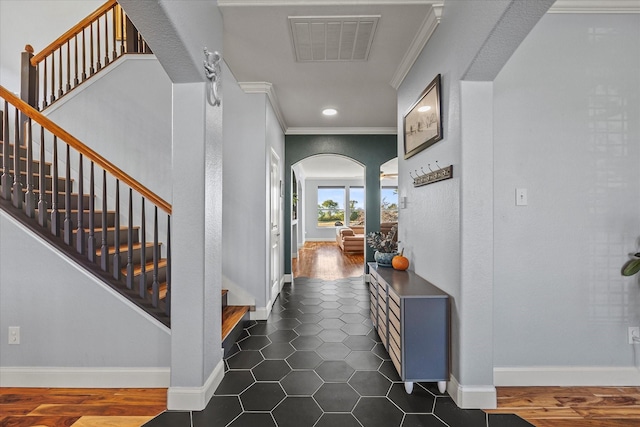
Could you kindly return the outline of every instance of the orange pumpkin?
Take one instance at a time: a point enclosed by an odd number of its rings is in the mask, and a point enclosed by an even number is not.
[[[403,256],[403,250],[400,254],[393,257],[392,262],[392,267],[397,270],[407,270],[409,266],[409,259]]]

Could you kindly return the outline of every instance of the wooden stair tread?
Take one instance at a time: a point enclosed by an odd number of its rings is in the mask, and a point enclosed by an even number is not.
[[[148,273],[152,273],[154,264],[152,260],[151,262],[147,262],[145,265],[145,272]],[[133,274],[134,272],[134,276],[140,274],[142,270],[141,264],[135,264]],[[158,262],[158,269],[165,267],[166,267],[167,263],[167,259],[160,259]],[[122,273],[126,276],[127,270],[126,266],[125,267],[121,269]]]
[[[228,293],[228,290],[226,289],[222,289],[221,293],[223,297]]]
[[[164,282],[159,284],[159,299],[163,301],[166,297],[167,291],[167,284],[168,283]],[[147,291],[149,295],[152,295],[153,291],[152,287],[150,286]]]
[[[120,245],[120,252],[124,252],[128,251],[128,243],[125,243]],[[139,243],[133,243],[132,247],[134,251],[135,250],[140,249],[142,245],[141,242],[137,242]],[[111,255],[115,254],[115,246],[110,246],[108,249],[108,254]],[[97,249],[96,247],[96,254],[97,256],[101,256],[102,251],[102,247],[98,247]],[[147,248],[153,248],[153,243],[151,242],[147,242],[145,246]],[[158,244],[161,245],[161,243]]]
[[[224,341],[227,336],[250,309],[250,306],[227,306],[222,309],[222,340]]]
[[[94,227],[94,232],[102,232],[103,229],[100,227]],[[107,232],[115,231],[115,227],[107,227]],[[128,227],[126,226],[120,226],[120,231],[123,231],[128,229]],[[88,227],[84,227],[85,232],[89,232],[89,228]],[[139,226],[134,226],[133,229],[136,230],[140,228]],[[77,228],[74,228],[72,232],[77,233]]]

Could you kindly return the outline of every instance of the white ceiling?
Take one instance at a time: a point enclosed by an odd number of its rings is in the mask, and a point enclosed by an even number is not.
[[[366,2],[359,0],[219,0],[218,4],[223,14],[224,30],[223,56],[233,75],[246,91],[268,92],[284,130],[288,133],[333,133],[337,132],[358,133],[397,133],[396,89],[437,24],[440,8],[431,9],[436,0],[375,0]],[[379,16],[367,60],[348,61],[296,62],[289,17],[305,17],[352,16],[357,15]],[[338,115],[331,117],[322,116],[321,111],[328,106],[337,109]]]

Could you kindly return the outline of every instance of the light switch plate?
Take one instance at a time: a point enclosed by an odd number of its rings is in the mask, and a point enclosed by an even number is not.
[[[517,188],[516,191],[516,205],[519,206],[524,206],[528,205],[527,189],[521,188]]]

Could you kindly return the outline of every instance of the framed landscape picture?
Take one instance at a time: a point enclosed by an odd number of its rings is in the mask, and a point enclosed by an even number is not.
[[[422,93],[405,115],[403,124],[404,132],[404,144],[405,160],[432,145],[436,142],[442,139],[442,128],[440,94],[440,74],[438,74]]]

